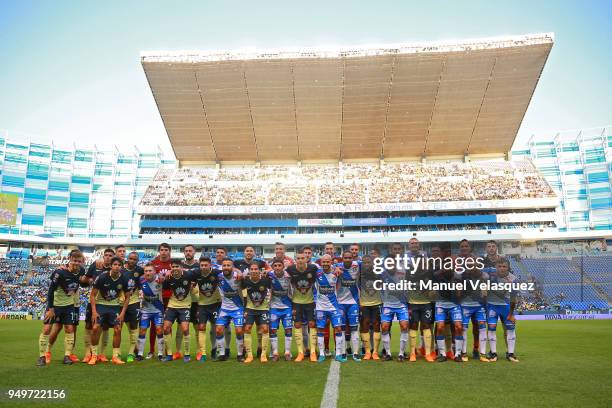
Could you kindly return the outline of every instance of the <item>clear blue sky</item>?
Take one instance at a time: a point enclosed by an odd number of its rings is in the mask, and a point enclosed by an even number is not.
[[[247,47],[265,48],[315,46],[327,44],[348,45],[464,39],[554,31],[556,42],[519,133],[519,140],[534,134],[546,134],[558,129],[581,128],[612,124],[612,1],[469,1],[391,2],[379,1],[351,2],[329,1],[278,2],[186,1],[41,1],[1,0],[0,5],[0,128],[14,135],[29,135],[38,140],[54,140],[58,143],[77,141],[104,144],[158,144],[168,148],[169,143],[139,60],[141,50],[228,49]]]

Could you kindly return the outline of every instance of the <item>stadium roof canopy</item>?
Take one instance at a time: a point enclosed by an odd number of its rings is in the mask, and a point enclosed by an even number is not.
[[[181,162],[331,160],[393,158],[472,154],[502,154],[510,150],[553,44],[553,34],[528,35],[448,43],[408,44],[348,48],[271,51],[199,52],[142,52],[141,61],[176,156]]]

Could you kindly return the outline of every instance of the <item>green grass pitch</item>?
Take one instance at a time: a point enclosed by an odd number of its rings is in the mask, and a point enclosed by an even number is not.
[[[517,365],[504,360],[489,364],[472,361],[465,363],[427,363],[421,360],[415,363],[379,362],[347,362],[341,366],[338,407],[415,407],[534,406],[571,407],[612,406],[612,320],[600,321],[519,321],[517,331],[517,354],[521,360]],[[107,364],[90,367],[84,364],[62,366],[63,338],[61,334],[53,350],[53,363],[45,368],[35,368],[40,321],[2,321],[0,325],[0,388],[67,389],[67,400],[53,403],[37,402],[33,406],[99,407],[220,406],[271,407],[275,406],[318,407],[324,390],[329,364],[283,362],[263,364],[255,362],[247,366],[232,360],[222,363],[208,361],[204,363],[179,361],[164,363],[152,360],[121,366]],[[82,324],[77,335],[77,355],[82,356]],[[0,406],[25,406],[28,402],[14,403],[0,398]],[[499,332],[498,350],[503,358],[504,344]],[[397,350],[398,333],[395,331],[393,348]],[[195,350],[195,336],[192,335],[192,350]],[[125,330],[123,350],[127,350]]]

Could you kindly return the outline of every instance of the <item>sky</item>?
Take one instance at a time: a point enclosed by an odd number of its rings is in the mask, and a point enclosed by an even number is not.
[[[63,145],[72,143],[134,145],[148,151],[158,145],[169,150],[170,145],[140,62],[140,52],[148,50],[216,50],[252,47],[259,49],[340,45],[457,40],[545,32],[555,32],[555,43],[518,134],[516,147],[533,134],[542,137],[552,136],[559,130],[612,125],[612,1],[395,1],[255,1],[50,1],[0,0],[0,129],[7,130],[10,138],[24,138]]]

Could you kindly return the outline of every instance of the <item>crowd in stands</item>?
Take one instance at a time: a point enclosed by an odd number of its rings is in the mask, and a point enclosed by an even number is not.
[[[499,161],[495,162],[473,162],[421,163],[417,162],[387,163],[341,163],[333,165],[262,165],[198,168],[160,169],[142,199],[141,205],[206,206],[263,205],[317,205],[332,204],[337,205],[354,204],[511,199],[554,197],[553,190],[530,162]]]

